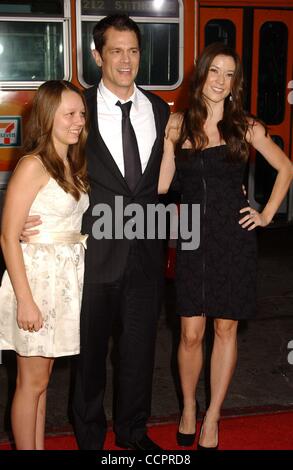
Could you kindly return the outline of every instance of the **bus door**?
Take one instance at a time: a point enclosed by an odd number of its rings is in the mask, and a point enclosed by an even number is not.
[[[293,10],[255,9],[253,21],[252,75],[251,90],[251,112],[263,120],[269,127],[270,134],[274,140],[285,152],[293,160],[292,123],[293,114],[292,109],[293,100],[289,98],[293,75]],[[254,207],[261,209],[269,198],[276,176],[276,172],[258,152],[253,151],[249,172],[249,200]],[[283,202],[277,214],[280,219],[286,221],[293,220],[293,206],[292,201],[293,193],[292,188]]]

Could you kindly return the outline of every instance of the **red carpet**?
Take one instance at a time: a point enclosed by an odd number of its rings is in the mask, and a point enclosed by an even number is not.
[[[224,418],[221,420],[219,433],[219,450],[293,450],[293,412],[282,412],[279,413],[232,418]],[[177,428],[177,424],[160,424],[149,426],[149,436],[156,441],[164,450],[174,450],[185,449],[177,446],[175,437]],[[77,446],[74,436],[70,434],[71,435],[48,436],[46,440],[46,450],[76,450]],[[112,432],[108,432],[105,445],[105,450],[120,450],[114,444],[114,436]],[[8,443],[1,443],[0,450],[10,450],[12,446]],[[199,422],[197,430],[199,433]]]

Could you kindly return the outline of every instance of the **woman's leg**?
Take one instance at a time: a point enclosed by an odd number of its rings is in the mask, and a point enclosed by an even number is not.
[[[40,396],[46,391],[49,380],[51,359],[40,357],[25,357],[17,356],[17,374],[16,389],[13,400],[11,414],[12,428],[17,449],[22,450],[36,450],[36,427],[38,406]]]
[[[203,361],[202,342],[205,330],[206,318],[202,316],[195,316],[193,317],[181,317],[181,337],[178,352],[178,361],[181,384],[183,396],[183,410],[179,428],[179,432],[186,434],[191,434],[195,432],[196,408],[196,403],[195,394],[198,381],[202,366]]]
[[[215,332],[213,348],[211,359],[211,399],[209,407],[206,413],[205,419],[200,438],[200,444],[205,447],[215,447],[218,443],[218,421],[220,417],[220,411],[223,403],[235,369],[237,358],[237,330],[238,322],[233,320],[221,319],[214,319],[214,330]]]
[[[44,450],[45,430],[46,408],[47,390],[45,390],[40,396],[38,404],[37,412],[36,427],[36,450]],[[54,362],[54,359],[50,359],[49,370],[49,376],[50,378],[51,374]]]

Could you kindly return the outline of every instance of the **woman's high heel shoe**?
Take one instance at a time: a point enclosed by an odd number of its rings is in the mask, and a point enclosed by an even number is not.
[[[179,431],[177,431],[176,437],[177,441],[177,445],[180,446],[188,447],[193,445],[195,441],[196,433],[182,433]]]
[[[195,441],[196,433],[196,429],[194,433],[182,433],[178,430],[176,434],[177,444],[179,446],[189,447],[193,445]],[[199,406],[197,402],[196,403],[196,419],[197,419],[199,412]],[[195,423],[195,430],[196,428],[196,421]]]
[[[217,444],[214,446],[207,447],[202,445],[198,442],[197,446],[197,450],[204,451],[214,451],[218,450],[218,430],[217,428],[216,438],[217,440]],[[202,435],[205,422],[206,417],[204,417],[201,427],[199,440],[200,440]]]
[[[218,444],[215,446],[211,447],[207,447],[203,446],[198,443],[197,448],[197,450],[202,451],[214,451],[218,450]]]

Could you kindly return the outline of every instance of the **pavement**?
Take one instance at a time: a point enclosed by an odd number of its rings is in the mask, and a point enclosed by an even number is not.
[[[238,346],[239,351],[237,368],[223,406],[223,415],[233,416],[287,410],[293,410],[293,225],[274,224],[270,227],[258,230],[259,261],[258,284],[258,313],[255,319],[242,322],[239,327]],[[178,381],[176,366],[176,352],[179,334],[179,322],[174,313],[175,297],[173,280],[166,280],[165,299],[158,327],[156,358],[153,385],[153,393],[151,422],[174,421],[179,418]],[[72,392],[71,358],[61,358],[56,360],[48,392],[47,421],[47,433],[71,431],[70,404]],[[3,352],[0,368],[0,440],[6,439],[10,432],[9,417],[9,407],[14,388],[15,372],[15,352]],[[204,367],[200,379],[197,392],[197,397],[202,413],[208,400],[208,368]],[[105,398],[105,409],[108,418],[111,422],[112,398],[112,368],[110,347],[108,362],[108,381]],[[206,365],[209,357],[212,329],[211,322],[206,335]]]

